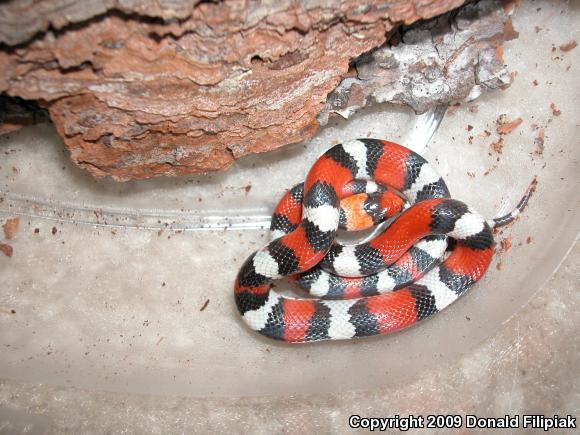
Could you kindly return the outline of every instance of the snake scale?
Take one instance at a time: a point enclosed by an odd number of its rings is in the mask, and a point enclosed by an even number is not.
[[[468,291],[484,275],[492,260],[494,249],[493,228],[511,223],[524,208],[533,190],[534,182],[513,212],[489,222],[463,202],[451,198],[445,182],[425,159],[401,145],[378,139],[357,139],[333,146],[315,162],[304,182],[294,187],[281,199],[273,215],[271,227],[273,239],[269,244],[253,253],[243,264],[235,281],[235,301],[242,318],[251,329],[271,338],[287,342],[305,342],[349,339],[390,333],[405,328],[442,310]],[[394,215],[394,220],[386,230],[370,241],[356,245],[343,245],[336,241],[337,230],[364,230]],[[281,295],[272,289],[272,281],[288,276],[314,298],[293,298]]]

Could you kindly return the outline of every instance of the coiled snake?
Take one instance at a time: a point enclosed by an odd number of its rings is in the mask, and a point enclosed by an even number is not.
[[[489,222],[464,203],[451,198],[445,182],[421,156],[398,144],[377,139],[357,139],[333,146],[315,162],[304,183],[292,188],[282,199],[274,212],[271,228],[274,240],[250,256],[241,267],[235,282],[235,300],[243,319],[251,329],[271,338],[288,342],[303,342],[346,339],[390,333],[409,326],[442,310],[463,295],[484,275],[492,259],[494,244],[492,228],[510,223],[523,210],[534,188],[534,182],[513,212]],[[387,229],[371,241],[352,246],[335,242],[338,229],[357,230],[367,228],[397,213],[401,213]],[[315,298],[292,298],[280,295],[272,289],[271,281],[288,276]]]

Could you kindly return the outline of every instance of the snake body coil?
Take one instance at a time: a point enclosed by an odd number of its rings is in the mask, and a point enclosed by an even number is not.
[[[271,229],[276,239],[249,257],[239,271],[235,285],[236,305],[250,328],[274,339],[290,342],[303,342],[346,339],[390,333],[411,325],[438,312],[459,298],[484,275],[492,259],[494,243],[492,228],[485,219],[461,202],[450,198],[449,190],[440,176],[421,156],[395,143],[372,139],[358,139],[334,146],[321,156],[311,169],[304,184],[296,186],[283,197],[274,212]],[[353,229],[366,228],[400,212],[399,216],[385,231],[371,241],[353,246],[339,244],[335,240],[338,228]],[[309,298],[297,299],[279,295],[271,287],[271,281],[289,276],[318,299]],[[513,213],[491,222],[492,226],[511,222],[528,201],[530,190]],[[407,199],[406,205],[397,192]]]

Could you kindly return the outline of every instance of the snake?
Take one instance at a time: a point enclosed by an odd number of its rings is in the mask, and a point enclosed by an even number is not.
[[[249,256],[238,271],[234,287],[235,302],[243,320],[250,329],[272,339],[293,343],[351,339],[393,333],[434,315],[460,298],[484,276],[491,262],[495,246],[493,229],[511,223],[524,209],[535,187],[534,181],[513,211],[504,216],[488,221],[464,202],[452,198],[444,180],[425,159],[402,145],[380,139],[356,139],[331,147],[313,165],[304,181],[286,193],[275,208],[271,223],[272,241]],[[389,227],[370,241],[353,245],[344,245],[336,240],[339,229],[358,230],[375,225],[386,218],[395,218]],[[288,277],[310,293],[312,297],[298,298],[282,295],[273,288],[273,281]]]

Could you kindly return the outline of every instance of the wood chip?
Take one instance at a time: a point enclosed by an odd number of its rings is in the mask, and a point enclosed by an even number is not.
[[[13,253],[13,249],[11,245],[0,243],[0,251],[5,255],[8,257],[12,257]]]
[[[572,40],[559,46],[560,50],[564,52],[567,52],[573,50],[578,45],[576,41],[574,40]]]
[[[20,218],[16,216],[16,218],[7,219],[3,226],[4,234],[6,239],[12,239],[18,228],[20,222]]]
[[[203,305],[200,309],[200,312],[202,312],[206,309],[210,302],[210,299],[207,299]]]
[[[552,102],[550,105],[551,111],[552,109],[552,114],[555,116],[560,116],[561,114],[561,110],[559,110],[555,104],[555,103]]]
[[[497,128],[497,133],[503,135],[511,133],[514,130],[523,122],[522,118],[518,118],[514,120],[501,123]]]

